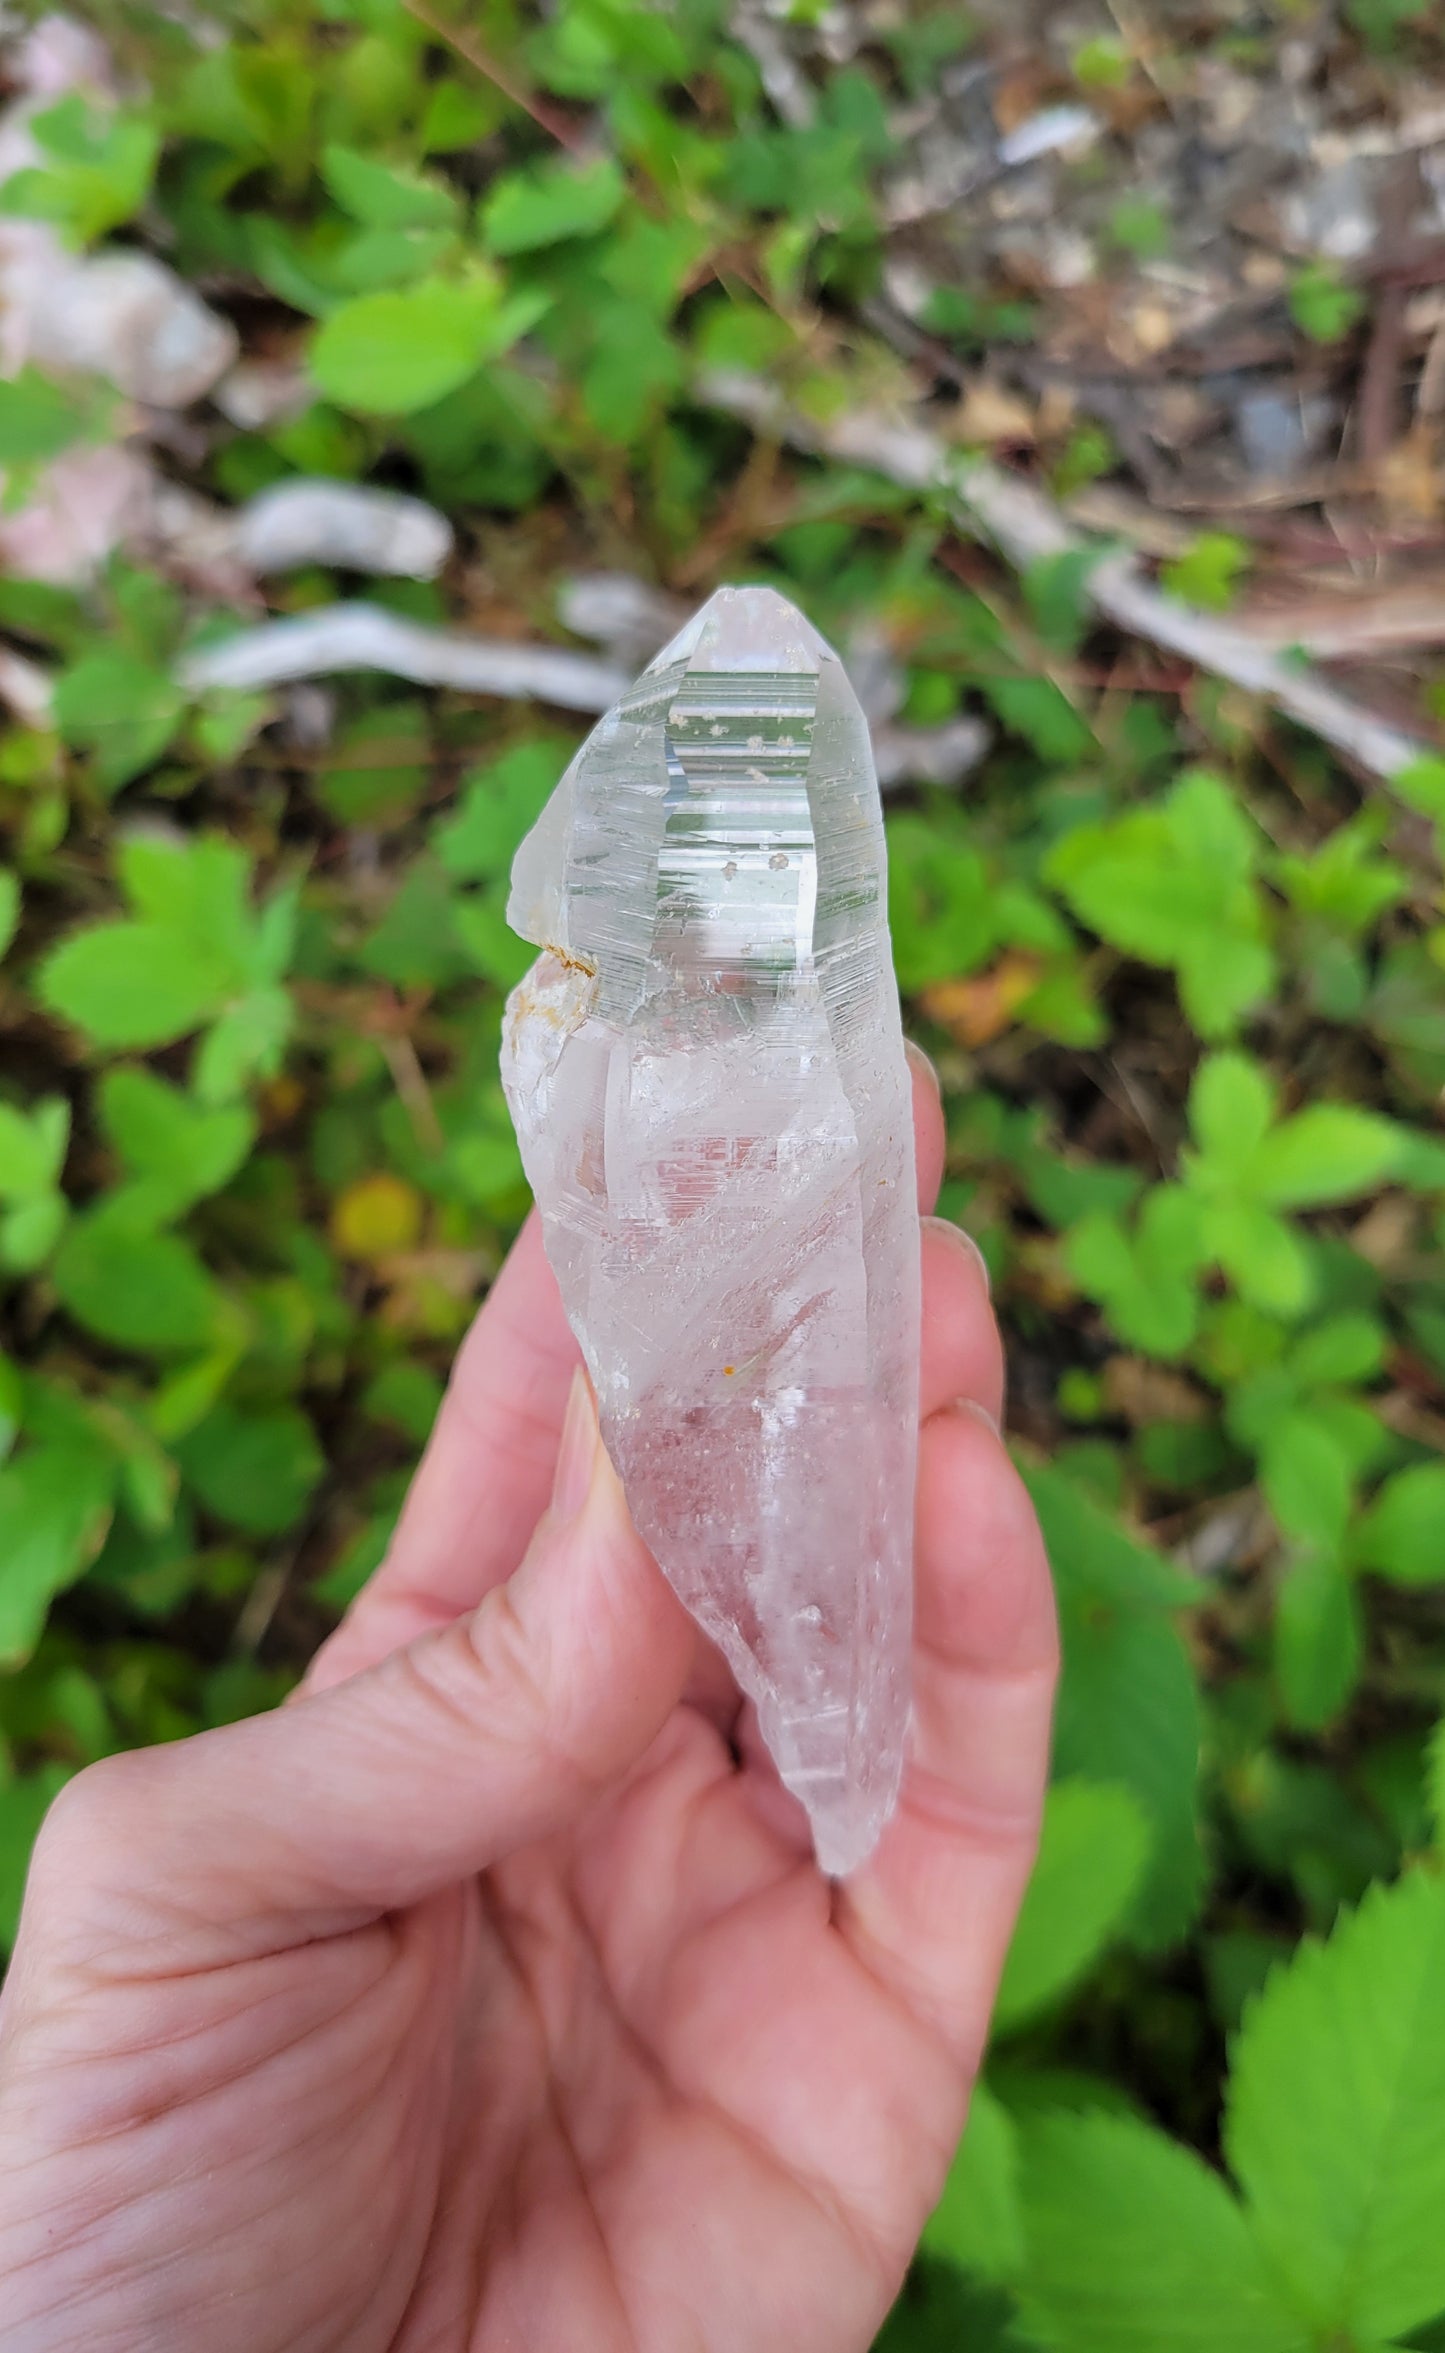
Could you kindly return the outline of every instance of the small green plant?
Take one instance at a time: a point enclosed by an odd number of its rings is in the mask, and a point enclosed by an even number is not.
[[[1132,61],[1125,45],[1117,36],[1097,35],[1081,43],[1073,53],[1071,64],[1075,78],[1084,89],[1114,90],[1126,86],[1132,73]]]
[[[1295,273],[1288,290],[1289,311],[1296,324],[1310,340],[1323,344],[1336,343],[1349,333],[1364,313],[1364,298],[1358,289],[1348,283],[1331,262],[1319,261],[1306,264]]]
[[[1113,207],[1108,218],[1106,232],[1109,242],[1120,251],[1140,260],[1157,259],[1168,251],[1171,241],[1171,226],[1167,215],[1158,202],[1136,195],[1120,199]]]
[[[1401,32],[1429,22],[1431,0],[1348,0],[1347,17],[1372,50],[1386,54],[1394,47]]]
[[[1247,543],[1228,533],[1200,533],[1186,553],[1164,564],[1161,575],[1165,586],[1177,597],[1211,611],[1225,611],[1232,604],[1252,562],[1252,551]]]

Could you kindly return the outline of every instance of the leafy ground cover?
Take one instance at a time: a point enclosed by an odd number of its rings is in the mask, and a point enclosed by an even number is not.
[[[944,1074],[951,1146],[945,1203],[985,1248],[1010,1346],[1012,1430],[1050,1539],[1067,1648],[1052,1799],[973,2124],[886,2345],[1164,2353],[1445,2344],[1445,1743],[1445,1138],[1445,763],[1426,758],[1385,791],[1242,699],[1095,628],[1072,558],[1011,580],[923,498],[860,468],[795,459],[706,404],[707,370],[764,372],[821,418],[919,389],[867,322],[889,265],[887,210],[919,92],[994,55],[954,9],[727,21],[716,7],[571,0],[544,16],[497,5],[448,20],[390,0],[247,8],[202,41],[167,15],[95,10],[116,74],[33,111],[34,157],[0,189],[0,219],[54,222],[73,249],[161,254],[285,392],[250,424],[218,396],[160,411],[88,374],[24,363],[0,385],[5,527],[63,457],[124,446],[205,510],[150,554],[125,545],[68,578],[0,580],[0,623],[45,695],[0,736],[0,1336],[0,1894],[12,1918],[34,1825],[63,1777],[88,1759],[272,1703],[380,1555],[459,1337],[527,1202],[495,1071],[500,996],[529,959],[501,915],[509,857],[579,736],[566,714],[361,676],[266,696],[182,688],[183,659],[262,610],[303,615],[359,583],[312,567],[257,585],[208,559],[197,525],[303,474],[382,484],[434,501],[458,535],[441,579],[361,584],[392,613],[523,642],[553,636],[568,581],[613,566],[693,600],[726,577],[774,580],[862,665],[884,654],[908,726],[986,718],[992,749],[961,793],[905,783],[891,814],[894,937],[910,1023]],[[1122,92],[1147,116],[1168,58],[1119,14],[1070,33],[1051,104]],[[1044,331],[993,255],[927,329],[967,375],[988,340]],[[1360,0],[1330,32],[1352,74],[1439,70],[1423,10]],[[1276,290],[1296,350],[1349,336],[1365,301],[1327,257]],[[1061,498],[1125,464],[1085,411],[1040,426],[1028,462]],[[1283,7],[1210,33],[1215,63],[1245,73],[1317,11]],[[1204,537],[1172,560],[1179,594],[1228,606],[1244,559]],[[1131,268],[1168,226],[1114,209],[1114,246]],[[783,39],[811,95],[805,119],[776,104]],[[1428,738],[1433,689],[1393,678]]]

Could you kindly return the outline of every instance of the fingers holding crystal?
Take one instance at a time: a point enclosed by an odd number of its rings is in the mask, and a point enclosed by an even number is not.
[[[1058,1648],[1052,1594],[1042,1539],[1026,1492],[990,1420],[966,1400],[935,1412],[923,1426],[919,1476],[913,1732],[898,1809],[871,1860],[836,1891],[835,1924],[867,1967],[913,2008],[971,2066],[981,2053],[997,1982],[1035,1850],[1046,1777]]]

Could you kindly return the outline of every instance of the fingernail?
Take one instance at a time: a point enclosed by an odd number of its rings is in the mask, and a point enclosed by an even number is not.
[[[940,1076],[933,1062],[924,1050],[911,1039],[906,1039],[904,1051],[910,1068],[928,1084],[937,1098],[941,1101],[942,1093]]]
[[[982,1277],[986,1297],[991,1297],[991,1277],[988,1264],[978,1243],[967,1231],[952,1221],[932,1214],[921,1218],[922,1226],[936,1230],[955,1246],[961,1247],[976,1265]]]
[[[563,1423],[550,1509],[556,1519],[565,1521],[576,1517],[588,1497],[600,1438],[593,1390],[585,1370],[579,1366],[574,1374]]]
[[[946,1410],[966,1415],[983,1425],[994,1438],[1002,1440],[1001,1424],[978,1400],[966,1397],[961,1397],[953,1400]]]

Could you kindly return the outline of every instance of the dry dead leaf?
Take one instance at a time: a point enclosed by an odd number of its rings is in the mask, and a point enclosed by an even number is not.
[[[1401,521],[1431,521],[1438,516],[1443,500],[1437,434],[1428,420],[1422,420],[1386,454],[1378,470],[1378,489],[1391,517]]]
[[[1033,444],[1037,429],[1034,411],[1021,397],[987,377],[980,377],[968,386],[957,415],[956,430],[963,441],[976,444],[1021,443]]]
[[[1167,1367],[1138,1357],[1115,1355],[1103,1367],[1102,1380],[1105,1398],[1114,1412],[1133,1425],[1141,1426],[1159,1422],[1193,1422],[1202,1419],[1206,1411],[1205,1401],[1187,1377]]]
[[[1016,1010],[1037,984],[1040,968],[1037,960],[1022,953],[1008,952],[989,971],[966,978],[936,983],[921,992],[919,1001],[925,1013],[965,1047],[976,1048],[992,1040],[1010,1025]]]

